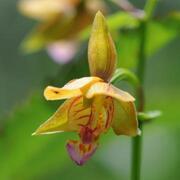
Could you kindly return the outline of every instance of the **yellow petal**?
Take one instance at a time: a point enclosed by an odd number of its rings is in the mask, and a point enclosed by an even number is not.
[[[103,102],[104,100],[104,106],[106,110],[107,114],[107,121],[106,119],[107,124],[112,126],[115,133],[119,135],[127,135],[134,136],[138,134],[139,132],[138,127],[138,123],[136,114],[136,110],[133,102],[134,98],[128,93],[117,88],[110,84],[102,82],[98,82],[94,84],[90,87],[90,88],[86,95],[87,99],[88,98],[98,99],[104,97],[105,99],[101,101]],[[96,105],[100,104],[97,101]],[[107,128],[108,130],[108,125]]]
[[[95,97],[93,96],[102,95],[110,96],[117,99],[121,101],[127,102],[131,102],[135,100],[133,96],[132,96],[128,93],[117,88],[110,84],[102,82],[98,82],[94,84],[93,84],[88,91],[86,95],[87,98],[89,99]]]
[[[66,100],[58,109],[54,114],[52,117],[51,117],[37,129],[33,135],[46,134],[54,133],[64,131],[68,128],[66,126],[68,119],[68,115],[67,117],[68,110],[72,102],[72,100]]]
[[[137,119],[136,110],[133,102],[121,102],[117,100],[114,100],[114,114],[112,123],[112,127],[114,131],[117,135],[122,135],[135,136],[139,134],[138,123]]]
[[[48,100],[54,100],[67,99],[78,96],[82,95],[81,91],[78,89],[72,90],[61,88],[54,87],[50,86],[49,86],[45,89],[44,94],[45,98]]]
[[[48,100],[53,100],[68,99],[70,98],[79,96],[86,92],[93,83],[100,81],[103,81],[100,78],[96,77],[84,77],[79,79],[73,80],[66,84],[64,87],[60,88],[49,86],[45,89],[44,94],[45,98]]]
[[[86,124],[89,119],[91,113],[91,109],[83,106],[83,97],[77,97],[69,100],[66,100],[59,108],[52,117],[51,117],[44,123],[39,127],[33,135],[44,134],[56,133],[66,131],[78,131],[82,125]]]

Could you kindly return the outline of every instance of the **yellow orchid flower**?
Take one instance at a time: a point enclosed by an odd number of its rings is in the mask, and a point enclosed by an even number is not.
[[[99,11],[95,18],[89,45],[89,62],[91,70],[91,77],[85,77],[71,81],[61,88],[49,86],[44,90],[44,95],[47,100],[56,100],[67,99],[59,108],[52,117],[51,117],[37,129],[34,135],[46,134],[64,132],[77,132],[81,140],[69,140],[67,144],[67,150],[72,160],[76,162],[78,165],[82,165],[90,158],[97,148],[99,136],[112,127],[116,135],[121,135],[136,136],[139,132],[138,127],[138,123],[136,115],[136,110],[134,104],[134,98],[128,93],[117,88],[108,82],[112,75],[115,69],[116,55],[115,47],[108,31],[104,16]],[[92,44],[94,40],[95,44]]]

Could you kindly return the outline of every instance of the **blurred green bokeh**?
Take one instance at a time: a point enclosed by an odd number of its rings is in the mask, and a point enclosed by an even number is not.
[[[0,73],[0,179],[5,180],[15,180],[50,179],[54,180],[59,179],[68,180],[72,179],[87,180],[97,179],[108,180],[130,180],[130,170],[131,138],[127,137],[120,137],[116,136],[111,132],[103,136],[101,140],[101,144],[97,152],[89,162],[83,167],[77,167],[71,161],[66,152],[65,146],[66,140],[76,135],[68,133],[36,137],[31,136],[32,132],[55,111],[60,102],[46,102],[42,96],[44,87],[49,84],[60,86],[70,79],[88,75],[87,54],[87,42],[85,42],[72,63],[66,65],[60,66],[54,63],[47,55],[45,51],[40,52],[32,55],[23,55],[18,48],[25,35],[32,27],[34,23],[18,14],[16,7],[17,1],[13,0],[0,0]],[[163,113],[161,117],[145,125],[144,129],[143,144],[142,180],[176,180],[180,179],[179,167],[180,165],[180,143],[179,139],[180,133],[180,61],[180,38],[167,31],[171,35],[165,38],[166,34],[160,33],[153,43],[157,43],[158,38],[166,41],[171,37],[171,41],[160,49],[154,54],[148,58],[146,72],[146,109],[151,110],[161,109]],[[124,40],[127,43],[122,45],[124,51],[118,57],[125,60],[123,53],[136,52],[136,37],[133,42],[128,40],[133,36],[136,36],[136,32],[128,36],[128,32],[122,32],[116,43],[118,48]],[[161,15],[171,10],[180,10],[180,5],[179,0],[170,1],[166,0],[160,2],[156,11]],[[119,65],[129,66],[129,60],[127,63],[120,59]],[[143,7],[142,1],[136,0],[136,6]],[[131,59],[130,64],[135,62],[131,58],[131,53],[126,58]],[[152,33],[150,39],[157,34]],[[121,43],[121,36],[123,41]]]

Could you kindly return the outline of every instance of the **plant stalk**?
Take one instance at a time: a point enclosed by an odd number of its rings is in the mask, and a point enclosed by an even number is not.
[[[146,58],[145,53],[146,32],[146,23],[144,20],[142,23],[141,21],[140,32],[141,39],[140,46],[139,57],[139,61],[137,67],[137,76],[139,79],[141,85],[137,88],[136,92],[137,100],[137,108],[138,112],[143,112],[144,110],[144,89],[143,91],[145,68],[145,62]],[[134,137],[132,140],[132,168],[131,179],[134,180],[140,180],[141,172],[141,158],[142,150],[143,126],[142,122],[139,121],[139,127],[141,131],[141,135],[139,136]]]
[[[147,26],[152,17],[157,4],[158,0],[148,0],[146,1],[145,10],[146,16],[144,20],[141,21],[140,30],[140,47],[138,63],[137,68],[137,76],[139,79],[140,83],[140,87],[136,89],[137,103],[137,108],[138,112],[143,112],[144,110],[145,105],[144,94],[144,85],[145,69],[146,55],[145,51],[146,37]],[[132,169],[131,180],[140,180],[141,174],[141,163],[142,149],[143,129],[143,123],[139,121],[139,127],[141,131],[141,135],[133,138],[132,141]]]

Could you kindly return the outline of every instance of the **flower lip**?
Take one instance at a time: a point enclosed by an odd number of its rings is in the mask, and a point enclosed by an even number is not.
[[[94,132],[95,131],[90,128],[85,126],[83,126],[82,128],[81,126],[80,134],[79,134],[81,139],[84,144],[89,144],[93,142],[93,140],[94,142],[97,137],[95,137]]]
[[[78,141],[75,141],[71,140],[67,143],[66,147],[69,154],[71,158],[77,165],[82,166],[95,152],[97,148],[97,144],[96,143],[90,144],[84,144]]]

